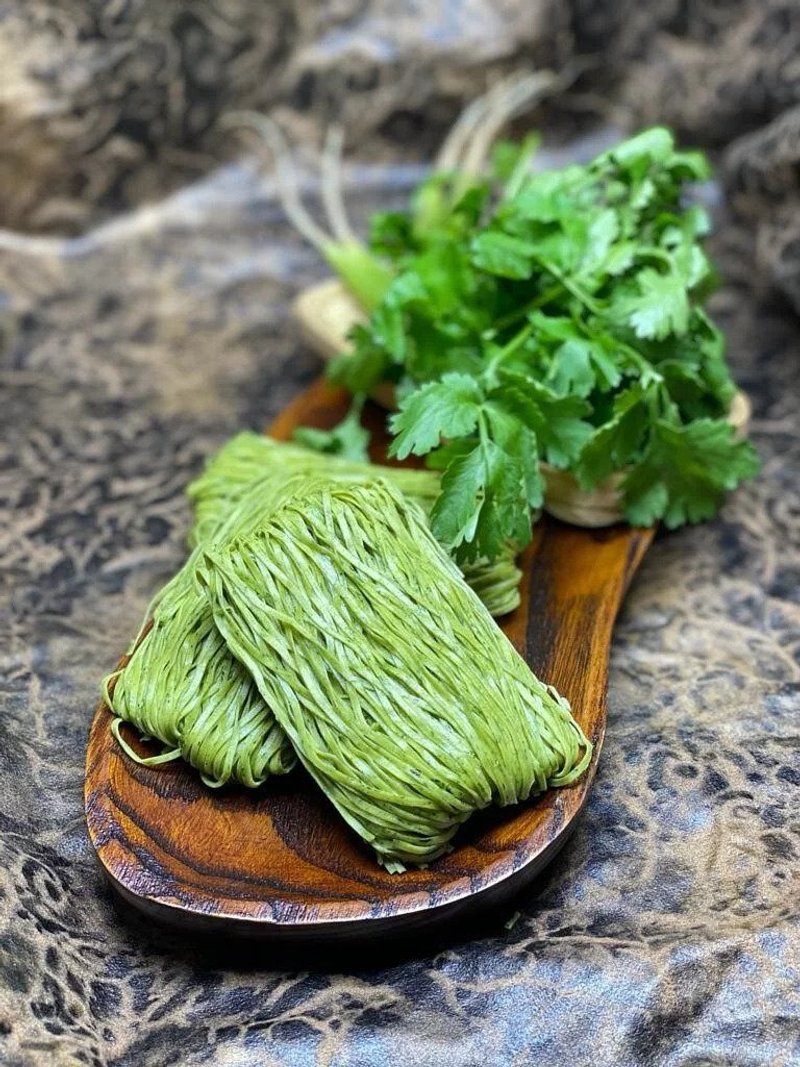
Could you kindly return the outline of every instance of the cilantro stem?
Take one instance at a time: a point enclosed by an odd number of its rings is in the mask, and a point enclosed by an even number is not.
[[[546,270],[560,281],[561,285],[572,295],[577,299],[590,311],[594,314],[601,314],[601,308],[595,301],[570,279],[565,276],[558,268],[549,261],[541,258],[539,261],[544,268]]]
[[[560,295],[564,286],[559,282],[518,309],[498,319],[493,330],[494,335],[508,326],[526,317],[532,312],[549,303]]]
[[[483,408],[478,414],[478,430],[479,440],[482,447],[486,447],[485,446],[489,437],[489,432],[488,421],[486,412]]]
[[[534,323],[528,322],[525,326],[520,329],[499,351],[493,358],[492,363],[494,365],[501,362],[516,351],[532,334],[534,327]]]
[[[650,384],[654,383],[660,386],[664,381],[662,374],[655,369],[637,350],[623,341],[615,337],[615,341],[623,352],[627,354],[640,372],[642,385],[646,388]]]
[[[495,351],[482,374],[482,378],[489,390],[493,389],[497,384],[495,373],[496,367],[512,354],[531,336],[534,326],[529,322],[516,333],[507,344]]]
[[[343,242],[327,241],[321,249],[322,253],[332,268],[339,276],[345,287],[366,312],[372,312],[383,300],[395,273],[358,241]]]
[[[669,269],[672,269],[672,261],[669,255],[661,249],[653,246],[643,246],[635,249],[635,255],[637,260],[642,258],[655,260]]]
[[[662,374],[644,357],[632,346],[612,332],[608,334],[621,352],[625,354],[640,373],[642,385],[646,387],[651,384],[663,385],[664,379]],[[578,329],[583,329],[593,341],[600,343],[603,334],[592,328],[592,321],[586,321],[582,322],[573,314],[573,321]]]

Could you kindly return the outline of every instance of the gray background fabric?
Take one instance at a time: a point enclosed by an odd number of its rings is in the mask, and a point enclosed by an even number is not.
[[[798,394],[798,195],[798,13],[794,4],[514,2],[263,4],[218,1],[141,3],[8,5],[1,26],[3,159],[0,163],[0,379],[2,383],[0,721],[0,1063],[10,1065],[270,1065],[476,1064],[749,1065],[799,1063],[797,896],[800,669],[800,398]],[[534,117],[566,151],[580,154],[595,126],[663,119],[717,152],[729,208],[720,207],[715,249],[725,281],[713,308],[728,335],[734,372],[755,403],[753,434],[765,468],[709,525],[659,537],[630,593],[613,646],[608,735],[596,785],[577,836],[531,892],[456,941],[365,965],[332,956],[308,971],[258,945],[216,946],[166,934],[116,908],[94,864],[82,816],[83,755],[98,682],[131,637],[150,595],[181,561],[188,514],[181,491],[207,454],[241,426],[260,427],[316,373],[316,361],[298,342],[286,310],[294,293],[325,271],[291,231],[256,163],[213,131],[213,118],[230,106],[274,107],[311,159],[326,121],[343,117],[349,133],[348,199],[360,220],[371,207],[400,202],[460,104],[499,70],[562,61],[577,53],[599,60],[571,93]]]
[[[800,7],[795,0],[464,0],[311,0],[299,4],[283,0],[169,0],[25,2],[9,0],[2,5],[0,108],[0,223],[30,232],[81,232],[94,222],[159,197],[211,169],[231,145],[214,124],[230,108],[271,109],[306,145],[316,143],[326,122],[339,121],[362,159],[423,159],[464,102],[502,73],[530,66],[558,68],[578,58],[585,72],[555,108],[562,130],[606,118],[630,125],[659,121],[673,125],[686,138],[719,150],[724,181],[739,215],[756,239],[753,255],[764,278],[773,281],[800,306]]]

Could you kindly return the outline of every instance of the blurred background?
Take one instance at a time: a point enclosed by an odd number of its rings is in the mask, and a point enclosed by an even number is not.
[[[232,148],[215,123],[229,109],[270,110],[302,145],[318,146],[324,125],[336,121],[345,128],[348,153],[362,161],[422,160],[429,156],[464,103],[508,71],[530,68],[563,69],[578,56],[586,69],[570,89],[532,118],[562,137],[600,121],[629,127],[657,121],[672,125],[684,140],[718,150],[723,182],[737,212],[751,223],[760,271],[800,305],[800,6],[793,0],[534,0],[270,0],[112,0],[106,3],[63,0],[58,3],[4,3],[0,48],[3,76],[0,88],[0,225],[29,233],[72,234],[161,197],[206,173]]]

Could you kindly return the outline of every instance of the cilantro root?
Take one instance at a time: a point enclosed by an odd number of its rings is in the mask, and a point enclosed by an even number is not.
[[[252,129],[275,160],[278,191],[282,205],[289,219],[300,234],[319,251],[366,312],[379,305],[393,277],[390,267],[358,240],[350,225],[342,197],[341,168],[342,135],[339,127],[331,127],[328,132],[322,163],[322,198],[329,228],[329,232],[314,220],[301,200],[298,190],[298,177],[291,151],[279,126],[270,117],[254,112],[232,112],[224,115],[223,124],[228,127]]]

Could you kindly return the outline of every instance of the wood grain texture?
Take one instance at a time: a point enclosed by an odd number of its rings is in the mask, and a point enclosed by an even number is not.
[[[90,837],[105,872],[120,894],[145,913],[184,926],[297,940],[370,937],[376,933],[399,933],[508,898],[536,875],[565,842],[587,798],[594,776],[605,730],[608,662],[613,623],[626,589],[653,536],[653,531],[616,526],[601,530],[577,529],[545,517],[523,557],[522,604],[503,623],[504,631],[540,678],[555,685],[570,701],[577,718],[596,746],[589,772],[573,787],[555,790],[521,806],[478,814],[460,831],[454,851],[425,869],[391,876],[376,864],[369,849],[351,832],[310,779],[301,771],[276,779],[258,791],[206,789],[192,770],[180,763],[154,768],[139,767],[121,752],[110,734],[110,711],[101,701],[92,723],[87,756],[85,803]],[[342,393],[318,382],[277,417],[269,432],[284,440],[299,423],[329,427],[342,417],[348,401]],[[385,459],[385,440],[379,436],[373,459]],[[367,415],[377,430],[385,416],[375,409]]]

